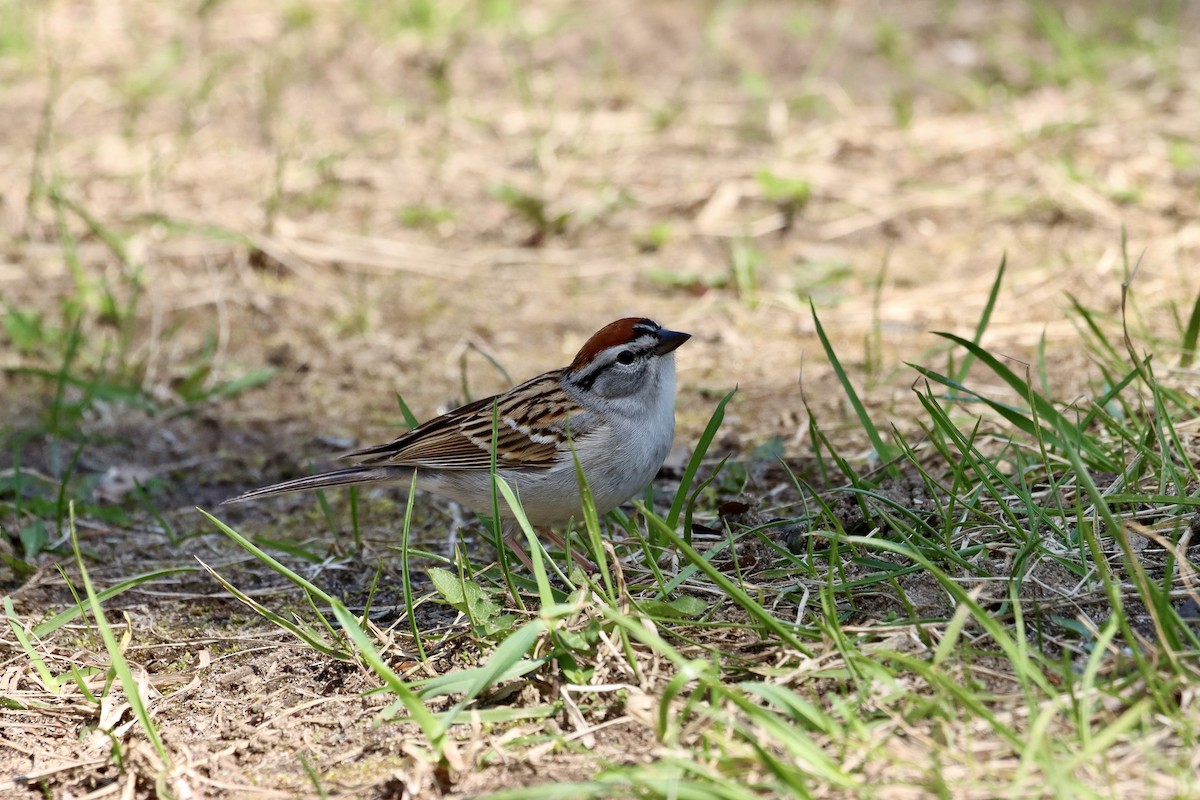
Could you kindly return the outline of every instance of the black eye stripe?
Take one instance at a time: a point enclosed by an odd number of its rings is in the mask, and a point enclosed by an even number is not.
[[[628,348],[620,351],[617,356],[603,364],[595,367],[590,373],[578,381],[579,388],[590,390],[599,376],[611,367],[618,364],[629,365],[644,357],[649,353],[650,349],[635,350],[634,348]],[[627,354],[631,359],[627,362],[620,359]]]
[[[603,372],[604,368],[600,368],[589,374],[580,380],[578,382],[579,387],[584,390],[590,390],[598,376]]]

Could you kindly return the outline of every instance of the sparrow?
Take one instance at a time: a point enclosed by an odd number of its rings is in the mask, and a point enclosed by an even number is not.
[[[623,318],[606,325],[589,338],[568,366],[539,375],[505,392],[471,402],[428,421],[389,442],[344,454],[359,463],[348,467],[255,489],[223,502],[235,503],[284,493],[411,478],[415,469],[419,487],[481,514],[492,514],[491,457],[495,448],[497,473],[513,487],[531,524],[544,532],[581,516],[581,498],[571,448],[578,459],[600,516],[635,496],[655,477],[671,448],[674,434],[675,370],[674,351],[690,338],[690,334],[669,330],[646,318]],[[501,516],[510,523],[513,515],[501,501]],[[519,548],[514,548],[524,562],[527,558]],[[499,435],[493,443],[494,424]]]

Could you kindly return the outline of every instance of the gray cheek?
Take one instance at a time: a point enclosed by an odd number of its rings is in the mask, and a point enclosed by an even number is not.
[[[614,366],[609,368],[597,381],[594,390],[601,396],[613,399],[628,397],[636,394],[643,388],[648,376],[645,367],[634,372],[630,372]]]

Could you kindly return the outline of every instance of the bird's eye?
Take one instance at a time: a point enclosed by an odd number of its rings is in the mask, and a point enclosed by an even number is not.
[[[616,357],[617,362],[623,365],[627,365],[632,364],[635,360],[635,356],[630,350],[622,350]]]

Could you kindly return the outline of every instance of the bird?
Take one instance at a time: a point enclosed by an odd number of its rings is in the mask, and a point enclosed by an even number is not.
[[[589,337],[568,366],[541,374],[502,393],[473,401],[429,420],[388,442],[347,453],[341,457],[357,461],[355,465],[254,489],[223,502],[237,503],[280,494],[341,486],[410,479],[416,471],[418,487],[485,516],[492,513],[491,459],[495,449],[496,472],[514,488],[529,523],[545,535],[581,516],[582,500],[574,463],[577,458],[600,516],[614,509],[644,489],[656,475],[672,447],[675,424],[675,350],[691,338],[691,334],[669,330],[650,319],[630,317],[611,322]],[[526,567],[532,566],[514,538],[515,529],[507,539]],[[512,524],[512,512],[501,502],[501,515],[506,525]]]

